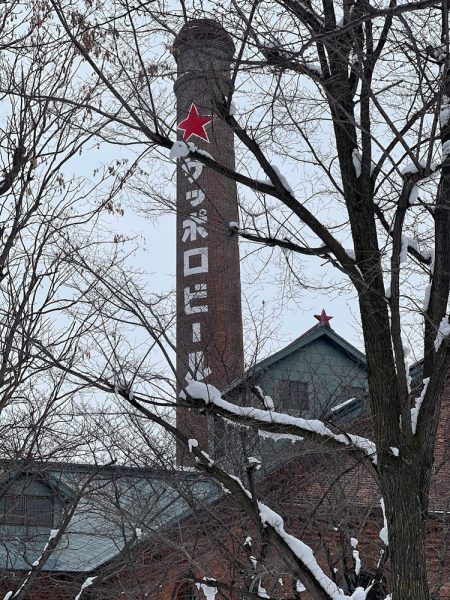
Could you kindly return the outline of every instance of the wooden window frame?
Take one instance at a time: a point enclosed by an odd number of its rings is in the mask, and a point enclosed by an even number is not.
[[[11,494],[6,494],[0,501],[0,524],[5,525],[25,527],[41,527],[50,528],[54,526],[55,503],[54,496],[33,494],[23,494],[19,495]],[[43,510],[47,504],[49,511]],[[38,506],[41,502],[41,507]]]

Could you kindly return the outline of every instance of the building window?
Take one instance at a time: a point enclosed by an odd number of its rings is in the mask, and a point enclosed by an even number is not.
[[[298,412],[304,411],[309,408],[308,389],[308,384],[302,381],[288,380],[283,380],[278,383],[277,390],[277,395],[282,407],[287,410],[292,410]]]
[[[6,525],[12,525],[42,527],[53,527],[54,501],[51,496],[17,495],[6,495],[0,500],[1,520],[1,524]]]

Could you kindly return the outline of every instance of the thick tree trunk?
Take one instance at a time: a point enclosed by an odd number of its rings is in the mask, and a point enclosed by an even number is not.
[[[389,531],[389,549],[392,572],[392,600],[429,600],[425,554],[425,516],[421,503],[420,479],[418,475],[418,469],[408,461],[404,461],[401,467],[391,468],[389,473],[385,473],[383,479],[385,508]]]

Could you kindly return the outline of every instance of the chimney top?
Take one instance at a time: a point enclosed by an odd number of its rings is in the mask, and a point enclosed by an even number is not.
[[[174,53],[176,60],[182,46],[195,47],[201,47],[211,43],[215,46],[220,45],[224,46],[231,56],[235,53],[235,46],[231,37],[222,26],[219,22],[213,19],[200,18],[189,20],[180,30],[174,41],[173,48],[179,51]]]

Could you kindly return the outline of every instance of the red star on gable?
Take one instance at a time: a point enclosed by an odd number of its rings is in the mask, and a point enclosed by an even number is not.
[[[331,328],[329,321],[333,318],[332,316],[328,316],[325,311],[323,308],[320,315],[314,315],[314,317],[318,320],[320,325],[325,326]]]
[[[213,121],[213,116],[200,116],[197,109],[196,105],[193,103],[190,108],[189,113],[187,118],[183,120],[178,124],[177,128],[183,130],[183,141],[187,142],[193,134],[209,143],[208,135],[205,130],[206,125]]]

